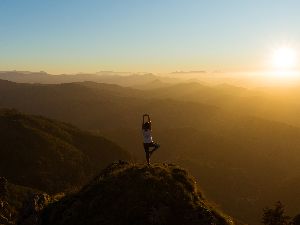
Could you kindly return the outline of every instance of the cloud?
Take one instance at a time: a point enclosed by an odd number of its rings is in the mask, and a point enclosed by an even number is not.
[[[194,74],[201,73],[205,73],[207,72],[203,70],[201,71],[177,71],[170,73],[173,74]]]

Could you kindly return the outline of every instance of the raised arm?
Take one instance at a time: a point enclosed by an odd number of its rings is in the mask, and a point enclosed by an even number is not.
[[[151,123],[151,120],[149,115],[147,113],[148,121],[149,122]]]
[[[151,119],[149,115],[147,114],[149,125],[150,123],[150,130],[152,130],[151,121]]]
[[[144,122],[145,114],[141,117],[143,117],[142,120],[142,128],[143,130]]]
[[[143,127],[143,126],[145,123],[145,117],[147,117],[148,115],[148,119],[149,121],[149,115],[147,114],[143,114],[142,125],[142,129]]]

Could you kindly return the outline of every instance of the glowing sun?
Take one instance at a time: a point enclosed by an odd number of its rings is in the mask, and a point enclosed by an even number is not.
[[[282,48],[278,48],[273,51],[272,59],[272,63],[273,65],[276,69],[285,70],[291,69],[295,67],[297,63],[297,55],[296,51],[292,48],[286,47],[280,47]]]

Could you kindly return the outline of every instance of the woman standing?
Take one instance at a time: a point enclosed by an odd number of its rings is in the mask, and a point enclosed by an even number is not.
[[[160,146],[159,144],[153,142],[152,136],[151,121],[150,117],[148,114],[143,114],[142,130],[144,142],[144,148],[146,155],[147,164],[150,165],[150,158],[153,152],[157,150]],[[146,121],[145,119],[146,117]]]

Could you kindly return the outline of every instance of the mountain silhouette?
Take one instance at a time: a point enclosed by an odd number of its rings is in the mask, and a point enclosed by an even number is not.
[[[162,224],[167,225],[190,225],[194,224],[211,225],[226,225],[233,224],[232,219],[214,208],[204,199],[193,177],[185,170],[173,164],[155,164],[148,167],[144,164],[134,164],[123,161],[119,161],[110,165],[77,193],[68,195],[56,203],[50,204],[45,209],[42,214],[41,224],[44,225],[83,225],[99,225],[103,224],[120,225],[158,225]]]
[[[94,82],[105,83],[116,84],[124,86],[143,86],[156,80],[159,78],[161,80],[168,83],[171,82],[171,83],[178,82],[178,80],[173,78],[161,77],[154,75],[150,73],[134,74],[130,73],[124,73],[105,71],[96,73],[88,74],[89,73],[70,74],[52,75],[42,71],[41,72],[19,71],[0,71],[0,79],[7,80],[19,83],[30,83],[51,84],[55,84],[75,82],[93,81]]]
[[[39,116],[34,116],[22,114],[14,110],[0,110],[0,157],[1,161],[0,166],[0,177],[4,177],[13,183],[42,190],[49,192],[56,192],[79,185],[85,182],[98,171],[116,159],[129,159],[131,155],[112,142],[100,136],[83,131],[71,125],[64,123],[52,120]]]

